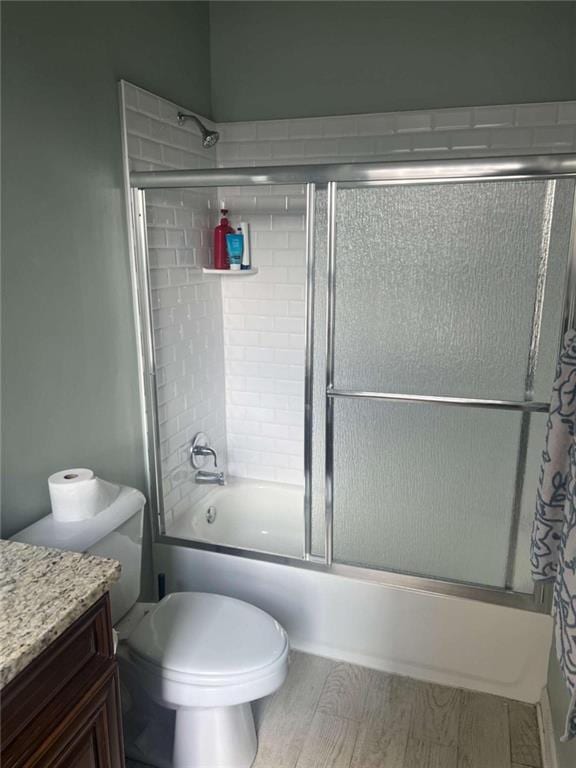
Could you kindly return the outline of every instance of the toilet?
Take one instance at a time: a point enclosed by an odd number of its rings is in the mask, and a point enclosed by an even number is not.
[[[271,616],[253,605],[231,597],[206,593],[180,592],[169,594],[157,603],[139,603],[143,513],[146,501],[141,492],[102,481],[111,503],[95,517],[79,522],[59,523],[50,515],[16,534],[13,539],[27,543],[95,554],[120,560],[123,574],[110,591],[112,615],[118,646],[126,754],[130,758],[161,768],[249,768],[256,756],[257,742],[251,702],[276,692],[287,676],[289,644],[285,631]]]

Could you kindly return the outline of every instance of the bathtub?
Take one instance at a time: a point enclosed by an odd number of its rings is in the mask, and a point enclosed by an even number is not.
[[[339,571],[338,566],[329,571],[309,569],[300,560],[291,565],[164,543],[154,543],[154,569],[165,575],[167,591],[202,591],[224,594],[248,601],[273,615],[287,630],[292,646],[302,651],[441,684],[480,691],[536,704],[545,685],[552,634],[552,619],[546,615],[463,598],[385,584],[366,573],[366,578],[353,578]],[[165,533],[172,538],[199,541],[301,558],[303,553],[303,488],[263,481],[232,478],[228,485],[209,487],[199,503],[173,521]],[[213,522],[208,522],[207,512],[216,513]]]
[[[298,558],[303,556],[304,513],[303,509],[304,489],[300,486],[231,477],[225,486],[213,486],[191,510],[181,514],[171,523],[166,532],[169,536],[186,539],[191,539]]]

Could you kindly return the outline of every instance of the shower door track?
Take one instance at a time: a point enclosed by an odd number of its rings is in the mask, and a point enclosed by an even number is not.
[[[551,592],[548,584],[537,582],[532,594],[516,592],[508,587],[493,587],[333,561],[333,483],[332,468],[333,406],[335,398],[362,398],[387,401],[520,411],[525,419],[531,413],[547,412],[549,404],[533,401],[528,386],[525,401],[501,400],[379,392],[339,390],[334,385],[335,277],[335,201],[337,187],[378,186],[576,178],[576,154],[558,154],[549,155],[458,159],[440,161],[321,164],[175,171],[130,172],[132,228],[130,234],[133,276],[138,306],[137,322],[144,373],[143,412],[153,527],[156,542],[320,571],[391,586],[476,600],[539,612],[550,612]],[[176,538],[166,535],[161,487],[160,450],[158,431],[155,357],[152,331],[145,202],[145,190],[152,189],[299,184],[306,185],[307,228],[306,233],[306,311],[304,476],[304,559],[200,541]],[[315,192],[318,187],[327,188],[328,212],[328,238],[326,387],[325,391],[326,421],[324,557],[312,554],[311,486],[312,446],[312,395],[314,264],[314,216]],[[576,326],[576,204],[574,200],[565,289],[562,331]],[[515,508],[511,525],[511,545],[516,539],[520,508]],[[520,439],[519,454],[526,450],[525,439]],[[538,331],[535,320],[531,342]],[[506,576],[511,573],[510,552]]]
[[[354,183],[356,187],[359,183],[383,185],[433,184],[472,181],[499,180],[521,180],[572,177],[576,176],[576,153],[559,153],[547,155],[509,156],[505,157],[399,162],[287,165],[217,169],[135,172],[130,172],[130,186],[139,189],[159,189],[197,187],[307,184],[311,183],[324,186],[331,182],[342,184]]]

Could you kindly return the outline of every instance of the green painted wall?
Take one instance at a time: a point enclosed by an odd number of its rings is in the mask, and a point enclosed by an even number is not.
[[[212,101],[216,120],[244,120],[295,117],[570,99],[576,98],[576,2],[212,2],[211,10]]]
[[[3,395],[3,536],[9,535],[50,511],[46,479],[51,472],[74,465],[93,467],[101,476],[145,489],[136,354],[123,191],[117,79],[124,78],[208,115],[211,111],[210,92],[208,9],[205,3],[6,2],[2,4],[2,109]]]

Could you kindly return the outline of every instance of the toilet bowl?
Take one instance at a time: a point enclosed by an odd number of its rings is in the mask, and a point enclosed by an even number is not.
[[[127,695],[137,699],[144,692],[156,706],[174,711],[174,732],[171,761],[159,756],[154,763],[162,768],[169,764],[172,768],[250,768],[258,746],[250,702],[275,692],[282,685],[287,675],[289,643],[285,631],[272,617],[254,606],[227,596],[202,593],[172,593],[153,606],[137,606],[120,627],[121,645],[121,680],[128,688]],[[140,734],[140,755],[145,751],[149,761],[155,759],[143,743],[147,739]],[[135,683],[140,690],[130,693]],[[148,722],[151,728],[158,723]]]

